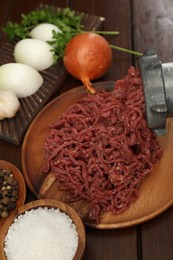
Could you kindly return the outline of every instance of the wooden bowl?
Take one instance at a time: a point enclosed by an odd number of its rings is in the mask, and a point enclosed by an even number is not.
[[[6,218],[1,218],[0,216],[0,229],[1,229],[3,225],[7,220],[8,218],[14,214],[15,210],[21,206],[25,203],[26,193],[26,187],[24,178],[22,174],[18,168],[14,165],[9,162],[2,160],[0,160],[0,169],[6,169],[4,170],[10,169],[12,172],[16,181],[18,182],[19,188],[19,199],[17,201],[16,205],[16,209],[13,210],[9,212],[9,216]]]
[[[82,258],[84,251],[85,247],[86,239],[85,229],[82,221],[74,209],[62,202],[54,200],[48,199],[41,199],[43,200],[39,200],[33,201],[22,206],[16,210],[15,215],[11,216],[5,223],[2,228],[1,232],[0,241],[0,259],[3,260],[7,260],[4,250],[4,240],[10,226],[14,221],[15,218],[29,210],[33,209],[37,209],[39,207],[45,207],[58,209],[62,212],[63,212],[71,218],[73,223],[75,224],[78,234],[78,245],[76,253],[74,257],[74,260],[79,260]]]

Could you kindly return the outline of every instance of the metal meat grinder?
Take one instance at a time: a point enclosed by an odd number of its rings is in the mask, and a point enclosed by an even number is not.
[[[154,49],[148,49],[140,59],[139,57],[139,65],[141,70],[144,88],[144,92],[146,105],[146,114],[148,127],[154,131],[158,135],[166,135],[166,119],[169,117],[173,117],[173,62],[165,63],[161,63]]]

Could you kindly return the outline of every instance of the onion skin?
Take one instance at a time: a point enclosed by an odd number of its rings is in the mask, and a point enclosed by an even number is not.
[[[112,50],[107,41],[101,36],[95,33],[82,33],[72,38],[68,43],[65,49],[63,61],[65,67],[70,74],[74,77],[82,81],[88,92],[94,94],[96,92],[91,83],[90,80],[94,80],[99,78],[104,75],[109,68],[111,64],[112,60]]]

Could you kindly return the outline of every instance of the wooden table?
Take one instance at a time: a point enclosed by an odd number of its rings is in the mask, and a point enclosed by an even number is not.
[[[173,4],[172,0],[96,0],[89,1],[83,0],[41,0],[43,1],[35,0],[26,1],[18,0],[0,0],[0,27],[4,26],[8,20],[19,22],[21,13],[26,13],[37,7],[39,3],[46,4],[52,4],[60,7],[64,7],[68,6],[73,9],[82,12],[99,16],[102,16],[106,18],[104,26],[104,30],[116,30],[122,33],[117,37],[108,37],[109,42],[123,47],[143,52],[148,48],[152,47],[156,49],[160,59],[164,62],[173,60],[173,49],[172,45],[173,33]],[[173,208],[171,208],[154,219],[140,225],[122,229],[112,230],[99,230],[86,228],[87,240],[86,251],[83,259],[92,260],[99,260],[103,259],[108,260],[173,260],[173,249],[172,245],[173,239]],[[113,53],[113,63],[109,71],[101,80],[116,80],[126,75],[128,67],[132,64],[136,64],[136,58],[126,53],[114,50]],[[14,164],[22,170],[21,163],[21,146],[15,145],[4,141],[0,141],[0,159],[9,161]],[[62,86],[61,93],[79,84],[79,82],[69,77],[64,86]],[[28,189],[26,202],[30,201],[35,199],[34,195]],[[0,42],[2,45],[5,39],[4,34],[0,30]]]

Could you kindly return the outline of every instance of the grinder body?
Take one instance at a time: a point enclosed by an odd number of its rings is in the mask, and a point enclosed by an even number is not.
[[[161,63],[154,49],[148,49],[144,54],[139,60],[139,65],[141,70],[144,89],[145,100],[146,106],[146,114],[148,127],[154,131],[158,135],[162,135],[166,134],[166,119],[169,117],[173,117],[173,62],[165,63]]]

